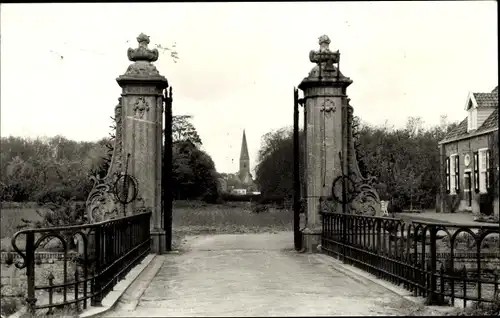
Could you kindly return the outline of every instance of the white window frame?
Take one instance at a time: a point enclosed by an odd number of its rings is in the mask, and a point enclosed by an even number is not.
[[[477,129],[477,108],[472,108],[469,110],[468,123],[468,131]]]
[[[487,188],[488,168],[489,164],[487,156],[488,148],[480,148],[479,150],[478,148],[479,174],[479,193],[487,193]],[[484,162],[483,164],[483,160],[484,158]]]
[[[451,176],[450,172],[451,158],[447,158],[446,163],[446,189],[448,193],[450,193],[451,187]]]
[[[456,188],[455,165],[456,161],[455,158],[458,154],[456,153],[454,154],[450,154],[449,158],[450,162],[450,169],[449,173],[450,179],[450,194],[452,195],[456,194]]]

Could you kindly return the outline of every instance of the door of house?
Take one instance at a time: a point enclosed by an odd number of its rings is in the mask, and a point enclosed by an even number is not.
[[[464,186],[465,184],[464,191],[465,198],[468,207],[471,207],[472,203],[472,190],[471,175],[471,171],[466,171],[464,174]]]

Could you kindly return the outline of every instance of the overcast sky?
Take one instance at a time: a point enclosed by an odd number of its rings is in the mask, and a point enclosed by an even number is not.
[[[452,121],[465,118],[464,107],[468,91],[489,92],[498,84],[497,5],[494,1],[443,2],[247,3],[207,3],[27,4],[1,4],[1,134],[29,137],[63,135],[70,139],[92,141],[108,135],[111,116],[121,91],[115,80],[129,66],[126,49],[138,46],[135,38],[142,32],[150,36],[152,44],[171,45],[175,42],[180,60],[175,64],[168,54],[162,54],[156,63],[160,72],[167,77],[174,90],[174,114],[191,114],[204,144],[204,148],[212,157],[219,172],[235,172],[238,168],[242,131],[246,129],[252,169],[255,165],[262,134],[292,124],[293,90],[314,66],[308,59],[309,50],[318,50],[318,37],[326,33],[332,41],[330,47],[341,51],[341,72],[355,81],[347,90],[356,114],[368,123],[378,125],[387,121],[396,126],[403,126],[408,116],[421,116],[427,124],[438,124],[440,114],[446,114]]]

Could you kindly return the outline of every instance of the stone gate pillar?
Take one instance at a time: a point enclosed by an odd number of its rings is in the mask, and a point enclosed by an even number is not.
[[[162,228],[161,186],[162,166],[161,162],[162,144],[162,134],[163,90],[168,87],[167,79],[159,74],[158,70],[152,63],[158,59],[158,49],[148,49],[149,37],[141,33],[137,38],[139,46],[135,49],[129,48],[127,54],[129,60],[133,62],[124,74],[118,77],[117,81],[122,89],[121,99],[122,117],[122,147],[121,151],[122,165],[125,165],[128,156],[127,174],[134,176],[138,182],[138,195],[142,206],[152,211],[151,229],[152,247],[153,252],[160,254],[164,251],[165,232]],[[131,214],[137,211],[137,200],[127,206],[127,214]]]
[[[303,92],[307,116],[305,129],[306,133],[306,161],[305,165],[307,190],[306,191],[306,227],[303,232],[303,245],[308,252],[315,252],[320,243],[321,227],[321,221],[319,211],[320,201],[331,196],[332,184],[335,178],[342,175],[339,154],[343,148],[342,138],[343,112],[348,102],[346,93],[346,89],[353,81],[339,73],[338,65],[340,56],[339,50],[334,52],[329,49],[330,39],[324,35],[319,38],[319,51],[310,51],[310,61],[317,64],[310,72],[308,77],[304,78],[299,87]]]

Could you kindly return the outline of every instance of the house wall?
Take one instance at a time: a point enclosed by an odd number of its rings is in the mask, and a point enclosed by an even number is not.
[[[488,107],[484,108],[478,108],[477,111],[477,127],[481,127],[481,126],[484,122],[493,112],[495,108],[491,107]]]
[[[440,207],[445,212],[463,212],[467,211],[476,214],[480,214],[479,205],[479,194],[474,191],[474,160],[473,153],[479,149],[484,148],[488,148],[489,144],[489,136],[492,134],[486,134],[467,139],[451,142],[443,145],[443,155],[446,158],[453,154],[459,154],[459,191],[455,194],[442,193],[444,203]],[[472,203],[469,208],[464,191],[465,187],[465,183],[464,172],[469,168],[471,172],[471,177],[472,189],[471,193],[472,197]],[[466,167],[464,158],[467,153],[471,159],[468,167]],[[443,160],[442,165],[443,171],[446,171],[446,160]],[[496,212],[498,215],[498,208],[495,206]],[[446,189],[446,184],[444,184],[444,189]],[[442,179],[446,182],[446,178]],[[494,202],[498,203],[498,199]]]

